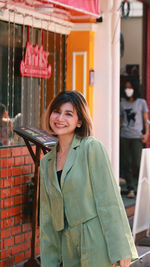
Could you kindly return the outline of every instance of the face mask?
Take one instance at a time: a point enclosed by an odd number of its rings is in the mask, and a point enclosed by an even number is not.
[[[126,88],[125,91],[126,96],[130,98],[131,97],[133,96],[134,90],[133,88]]]

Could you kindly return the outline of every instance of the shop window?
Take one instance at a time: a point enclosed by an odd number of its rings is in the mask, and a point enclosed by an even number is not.
[[[5,134],[9,140],[8,142],[3,142],[3,138],[2,127],[4,130],[4,125],[2,125],[2,117],[0,113],[0,148],[7,145],[20,145],[23,141],[13,134],[14,133],[9,129],[11,123],[13,128],[15,128],[23,125],[35,127],[42,128],[43,114],[48,104],[57,93],[65,89],[65,80],[66,58],[65,54],[66,36],[61,34],[45,31],[47,30],[37,29],[23,25],[18,25],[14,23],[0,21],[0,33],[2,38],[0,38],[0,104],[5,105],[9,117],[5,125],[6,130]],[[52,68],[51,78],[47,79],[43,78],[25,77],[21,76],[20,71],[20,63],[24,58],[26,44],[28,40],[34,47],[36,44],[40,47],[43,45],[44,50],[49,52],[48,61]]]

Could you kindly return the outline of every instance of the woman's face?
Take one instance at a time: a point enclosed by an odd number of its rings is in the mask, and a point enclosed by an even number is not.
[[[3,118],[8,118],[8,113],[6,109],[3,114]]]
[[[134,90],[131,83],[130,82],[126,82],[125,87],[125,93],[128,98],[131,98],[133,96],[134,92]]]
[[[55,110],[51,113],[50,118],[50,125],[54,133],[58,136],[67,135],[73,135],[76,128],[81,126],[81,123],[78,118],[77,112],[73,105],[69,102],[66,103],[62,104],[58,110]]]

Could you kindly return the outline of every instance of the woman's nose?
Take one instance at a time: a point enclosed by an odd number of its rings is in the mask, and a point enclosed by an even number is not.
[[[58,120],[61,121],[65,118],[64,117],[62,113],[61,113],[59,114],[58,115]]]

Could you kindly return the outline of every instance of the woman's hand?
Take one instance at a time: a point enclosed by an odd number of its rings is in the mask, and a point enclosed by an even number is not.
[[[149,134],[148,136],[148,134],[144,134],[142,137],[142,142],[145,143],[148,141]]]
[[[122,267],[129,267],[130,265],[131,259],[129,258],[124,259],[120,260],[120,262],[119,266]],[[112,264],[112,267],[115,267],[116,265],[116,263]]]

